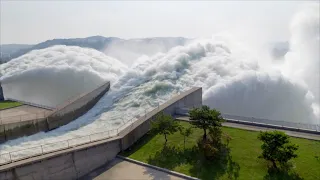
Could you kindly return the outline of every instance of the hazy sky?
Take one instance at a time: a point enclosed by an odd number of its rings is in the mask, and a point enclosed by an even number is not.
[[[293,14],[308,2],[298,1],[263,1],[258,2],[250,1],[214,1],[194,2],[188,1],[146,2],[135,2],[121,1],[117,2],[109,1],[38,1],[5,1],[1,0],[1,19],[0,26],[1,34],[0,44],[17,43],[32,44],[55,38],[67,38],[84,37],[97,35],[118,37],[123,38],[135,38],[169,36],[198,37],[209,37],[214,34],[220,32],[236,32],[244,36],[248,34],[270,38],[284,40],[288,39],[289,35],[288,27]]]

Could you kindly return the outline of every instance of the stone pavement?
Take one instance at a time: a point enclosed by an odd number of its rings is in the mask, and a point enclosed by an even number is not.
[[[170,174],[147,167],[133,163],[130,162],[119,158],[115,158],[112,162],[99,168],[99,169],[95,170],[84,177],[80,179],[84,180],[182,180],[182,178],[177,177]]]

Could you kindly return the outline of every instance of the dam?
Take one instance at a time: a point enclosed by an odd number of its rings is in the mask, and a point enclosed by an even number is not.
[[[158,113],[162,112],[166,114],[174,115],[179,108],[187,108],[200,107],[202,104],[202,88],[195,87],[174,96],[167,101],[147,111],[143,114],[123,123],[117,127],[100,133],[93,133],[88,135],[51,144],[45,144],[31,148],[21,150],[8,153],[0,153],[0,179],[4,179],[8,180],[17,178],[21,179],[28,178],[41,179],[45,178],[50,179],[74,179],[79,178],[102,165],[112,160],[119,152],[128,148],[141,137],[150,130],[151,125],[150,121],[152,121]]]

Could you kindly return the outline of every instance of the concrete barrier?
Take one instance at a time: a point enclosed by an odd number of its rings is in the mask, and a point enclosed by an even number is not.
[[[121,149],[124,150],[131,146],[133,144],[151,129],[151,121],[155,118],[157,114],[162,112],[169,115],[174,115],[176,111],[176,109],[182,108],[186,108],[199,107],[202,105],[202,88],[193,88],[176,96],[171,99],[165,103],[161,105],[158,109],[155,109],[147,114],[146,117],[144,117],[138,120],[132,125],[123,130],[120,134],[121,138]]]
[[[71,149],[64,150],[59,152],[53,153],[40,157],[35,157],[20,161],[19,164],[11,164],[3,166],[0,166],[0,180],[17,180],[32,179],[36,180],[41,179],[63,180],[64,179],[68,180],[72,179],[76,179],[88,173],[98,167],[111,161],[117,154],[120,150],[120,143],[119,139],[113,139],[109,140],[96,143],[84,145]]]
[[[305,129],[298,128],[294,127],[281,126],[281,125],[270,124],[254,122],[245,121],[233,119],[229,119],[225,118],[226,121],[229,122],[235,123],[248,125],[262,127],[268,128],[279,129],[293,131],[306,133],[311,134],[315,134],[320,135],[320,132],[315,130]]]
[[[129,126],[125,128],[114,138],[107,139],[89,143],[47,154],[42,155],[0,166],[0,180],[10,180],[17,179],[21,180],[26,179],[32,179],[36,180],[41,179],[77,179],[87,174],[93,170],[109,162],[116,157],[119,152],[125,150],[133,144],[150,130],[151,119],[152,121],[158,113],[163,112],[167,114],[174,114],[177,107],[198,107],[202,105],[202,88],[193,88],[180,94],[143,116]]]
[[[91,109],[110,88],[110,82],[108,82],[89,93],[76,98],[70,102],[67,103],[63,105],[56,110],[50,115],[48,116],[47,120],[49,129],[47,130],[51,130],[66,124],[81,116]]]
[[[97,88],[91,92],[78,96],[66,102],[60,106],[51,113],[40,118],[38,118],[36,114],[32,114],[24,116],[22,116],[23,121],[13,122],[0,125],[0,144],[8,140],[14,139],[19,137],[31,135],[43,131],[49,131],[59,127],[65,125],[83,115],[94,106],[105,93],[109,90],[110,86],[110,82],[107,82]]]
[[[320,125],[318,124],[308,124],[283,121],[266,119],[250,117],[237,116],[235,115],[222,114],[222,117],[227,121],[235,123],[244,124],[263,127],[281,129],[300,132],[316,134],[320,134]],[[189,115],[189,108],[178,108],[176,111],[176,115],[178,115],[188,117]]]

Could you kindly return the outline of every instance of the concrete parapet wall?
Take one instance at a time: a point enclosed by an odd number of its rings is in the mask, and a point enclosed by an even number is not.
[[[181,107],[191,108],[192,107],[198,107],[202,105],[202,88],[193,88],[176,96],[140,118],[120,132],[118,136],[114,138],[102,140],[51,153],[42,155],[0,166],[0,180],[27,179],[31,179],[35,180],[42,179],[77,179],[87,174],[93,170],[113,160],[119,152],[128,148],[149,131],[151,127],[151,121],[155,118],[158,113],[162,112],[173,115],[175,114],[175,109]]]
[[[110,88],[110,82],[107,82],[93,91],[89,93],[80,96],[64,104],[59,107],[50,115],[49,115],[47,119],[49,130],[51,130],[66,124],[81,116],[91,109]]]
[[[43,131],[49,131],[59,127],[65,125],[81,116],[91,109],[110,88],[110,82],[107,82],[93,91],[86,94],[83,94],[77,97],[72,100],[67,102],[60,106],[50,114],[43,116],[40,118],[35,114],[27,115],[20,118],[20,121],[3,124],[0,125],[0,144],[8,140],[14,139],[19,137],[31,135]],[[27,118],[27,120],[23,120],[23,118]]]
[[[46,122],[46,118],[39,118],[37,119],[36,119],[28,121],[17,122],[8,124],[4,124],[0,125],[0,143],[2,143],[8,140],[11,140],[19,137],[31,135],[41,131],[44,131],[48,129],[47,123]]]
[[[122,150],[125,150],[137,141],[151,129],[151,122],[158,114],[162,112],[169,115],[174,115],[176,111],[176,109],[183,108],[187,108],[200,107],[202,104],[202,88],[199,88],[195,87],[176,96],[171,99],[165,103],[159,106],[159,108],[152,111],[146,114],[146,117],[142,117],[138,119],[135,123],[125,129],[120,133],[121,137],[121,144]]]
[[[17,165],[11,168],[11,170],[1,171],[1,165],[0,168],[0,180],[22,180],[26,179],[39,180],[37,179],[46,180],[57,180],[55,179],[64,180],[77,179],[83,176],[93,170],[111,161],[120,151],[120,143],[119,139],[115,139],[83,146],[72,149],[65,150],[57,153],[52,153],[48,155],[43,159],[39,158],[32,158],[25,160],[24,165]]]

